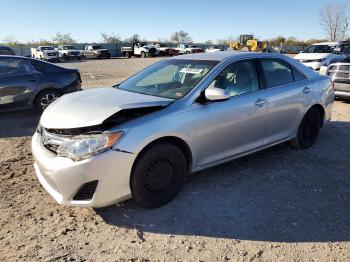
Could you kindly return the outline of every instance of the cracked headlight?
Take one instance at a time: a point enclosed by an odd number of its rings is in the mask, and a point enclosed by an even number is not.
[[[65,139],[62,141],[57,149],[57,153],[59,156],[71,158],[71,159],[76,161],[84,159],[89,158],[102,152],[108,149],[116,142],[120,139],[123,133],[121,132],[116,132],[118,133],[104,134],[89,135],[83,136],[78,136],[70,138]]]

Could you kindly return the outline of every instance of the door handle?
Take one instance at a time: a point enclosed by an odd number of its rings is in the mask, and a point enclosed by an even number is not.
[[[311,88],[307,87],[306,86],[303,90],[304,95],[305,94],[309,94],[311,90]]]
[[[260,98],[255,101],[255,105],[258,107],[260,107],[264,106],[267,102],[267,100],[266,99],[262,99]]]

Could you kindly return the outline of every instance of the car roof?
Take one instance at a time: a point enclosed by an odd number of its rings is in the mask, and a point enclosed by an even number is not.
[[[323,42],[319,43],[316,43],[312,45],[326,45],[333,46],[337,45],[337,42]]]
[[[177,59],[198,60],[204,60],[221,61],[235,59],[253,58],[274,57],[278,58],[285,57],[285,55],[282,55],[278,53],[270,53],[250,52],[228,51],[217,51],[219,52],[206,53],[184,54],[185,55],[175,56],[168,59]]]

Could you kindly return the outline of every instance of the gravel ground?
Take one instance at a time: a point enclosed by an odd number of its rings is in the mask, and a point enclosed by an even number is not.
[[[139,208],[131,201],[101,209],[72,208],[57,205],[40,185],[35,176],[32,165],[33,161],[30,148],[30,139],[40,117],[31,112],[0,113],[0,261],[232,261],[350,261],[350,103],[337,101],[334,106],[333,121],[323,129],[315,146],[307,150],[295,150],[283,144],[194,175],[190,179],[179,196],[168,205],[150,211]],[[74,62],[61,65],[81,68],[84,88],[110,85],[119,81],[159,59],[111,59],[106,60]]]

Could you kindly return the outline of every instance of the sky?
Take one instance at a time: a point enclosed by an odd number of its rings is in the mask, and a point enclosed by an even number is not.
[[[0,41],[12,36],[19,41],[27,41],[52,38],[56,32],[65,33],[70,33],[73,38],[79,42],[96,42],[101,41],[100,32],[113,33],[124,39],[136,33],[148,40],[169,39],[173,32],[181,30],[187,31],[195,42],[201,42],[225,38],[231,35],[235,36],[252,33],[260,39],[268,39],[281,35],[286,37],[293,36],[303,40],[313,38],[321,38],[326,37],[319,23],[319,9],[331,2],[345,5],[347,15],[350,16],[350,0],[260,0],[240,1],[228,0],[168,0],[136,0],[122,1],[104,0],[0,0]]]

